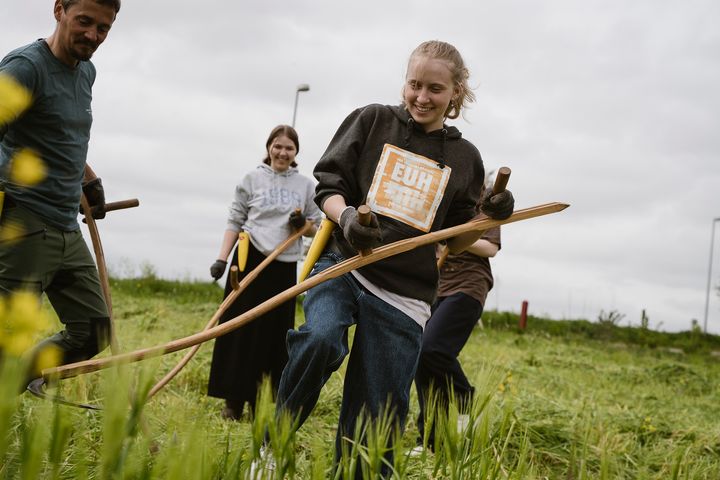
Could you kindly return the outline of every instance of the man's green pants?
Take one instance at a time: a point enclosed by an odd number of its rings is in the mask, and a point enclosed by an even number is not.
[[[6,198],[0,222],[0,295],[6,295],[17,290],[30,290],[40,294],[44,292],[64,326],[64,330],[48,338],[34,348],[35,355],[49,343],[57,345],[62,353],[61,362],[65,364],[90,358],[106,347],[110,338],[110,324],[107,306],[102,293],[96,266],[79,229],[74,231],[63,231],[49,225],[36,215]],[[31,375],[38,376],[37,366],[31,366]]]

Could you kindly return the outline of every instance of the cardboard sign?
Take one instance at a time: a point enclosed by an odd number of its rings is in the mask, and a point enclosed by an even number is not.
[[[389,144],[385,144],[367,199],[367,204],[373,211],[393,218],[425,232],[430,230],[440,203],[443,197],[451,172],[451,167],[440,168],[438,162]]]

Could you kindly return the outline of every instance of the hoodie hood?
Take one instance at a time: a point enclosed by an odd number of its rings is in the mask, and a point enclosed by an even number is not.
[[[463,136],[456,127],[443,124],[443,128],[426,133],[422,126],[415,121],[409,113],[405,106],[401,104],[402,105],[390,107],[393,113],[402,123],[406,125],[403,148],[411,150],[411,140],[413,135],[421,135],[429,138],[440,137],[442,141],[442,147],[437,160],[440,164],[440,168],[445,168],[445,147],[447,140],[454,140],[459,139]]]
[[[290,167],[286,170],[282,172],[278,172],[272,169],[272,167],[262,162],[258,167],[258,169],[264,171],[262,172],[271,175],[275,175],[279,176],[288,177],[295,175],[299,173],[297,167]]]

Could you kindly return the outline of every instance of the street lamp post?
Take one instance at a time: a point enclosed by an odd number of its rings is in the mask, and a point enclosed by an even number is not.
[[[310,86],[307,84],[301,84],[297,86],[296,90],[294,106],[293,113],[292,122],[291,126],[294,128],[295,124],[298,104],[299,93],[302,92],[306,92],[310,90]]]
[[[711,282],[712,264],[713,259],[714,241],[715,224],[720,221],[720,217],[713,219],[711,230],[711,236],[710,249],[709,260],[708,275],[706,295],[706,299],[704,317],[704,333],[707,333],[708,312],[709,306],[709,302]]]

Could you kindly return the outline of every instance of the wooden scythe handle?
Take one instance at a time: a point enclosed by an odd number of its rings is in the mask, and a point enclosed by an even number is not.
[[[110,290],[108,273],[102,244],[96,222],[92,214],[92,210],[86,197],[83,192],[81,196],[81,206],[90,235],[96,260],[101,287],[108,311],[110,327],[110,347],[113,355],[118,355],[120,351],[115,332],[115,328],[112,307],[112,300]]]
[[[120,352],[116,334],[113,316],[112,303],[106,262],[97,224],[92,214],[92,209],[84,194],[81,197],[81,206],[90,235],[96,260],[100,282],[108,311],[110,326],[110,342],[111,352],[115,355]],[[106,212],[122,209],[136,207],[140,204],[137,198],[104,204]]]
[[[359,223],[364,226],[369,226],[372,216],[371,208],[366,205],[360,205],[357,209]],[[372,254],[372,249],[363,249],[359,251],[360,256],[367,256]]]
[[[115,365],[133,362],[181,350],[198,345],[234,330],[275,308],[280,304],[323,282],[364,266],[394,255],[408,251],[423,245],[435,243],[474,230],[484,230],[497,226],[562,211],[570,205],[555,202],[515,211],[510,217],[504,220],[485,219],[472,221],[464,224],[406,239],[379,247],[370,255],[364,257],[356,256],[329,268],[277,295],[248,311],[224,323],[187,337],[171,341],[163,345],[141,349],[120,355],[78,362],[42,371],[44,377],[67,378],[100,370]]]
[[[232,265],[230,269],[230,278],[231,286],[233,290],[237,290],[239,287],[239,283],[238,279],[239,273],[239,269],[237,265]]]
[[[437,269],[440,270],[440,269],[446,260],[449,254],[449,248],[445,245],[441,245],[440,255],[437,259]]]
[[[507,167],[501,167],[498,171],[493,187],[493,194],[497,194],[505,191],[511,173],[511,169]]]
[[[248,285],[257,278],[260,273],[285,250],[294,243],[312,227],[312,223],[306,220],[306,224],[300,229],[294,232],[281,244],[272,252],[254,269],[247,274],[239,283],[237,288],[233,287],[233,291],[225,298],[218,309],[202,330],[203,332],[215,326],[218,322],[220,318],[235,301]],[[148,394],[148,399],[152,397],[176,376],[192,358],[199,349],[202,343],[198,343],[192,347],[174,367],[159,381],[152,388]]]
[[[105,211],[107,212],[136,207],[140,206],[139,205],[139,201],[137,198],[124,200],[108,203],[105,204]]]

